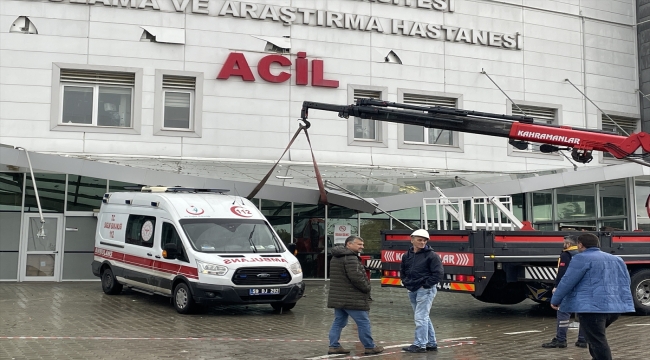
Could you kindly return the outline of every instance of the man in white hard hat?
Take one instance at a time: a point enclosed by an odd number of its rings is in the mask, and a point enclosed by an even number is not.
[[[418,353],[429,351],[437,351],[437,342],[434,329],[430,317],[430,310],[437,291],[436,285],[443,279],[444,271],[441,259],[427,244],[429,237],[428,231],[420,228],[411,234],[412,247],[402,257],[400,277],[403,285],[407,288],[410,301],[414,312],[415,327],[415,339],[412,345],[402,349],[407,352]]]

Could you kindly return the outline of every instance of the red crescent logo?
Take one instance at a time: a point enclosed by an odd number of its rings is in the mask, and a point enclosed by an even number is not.
[[[192,215],[200,215],[204,213],[204,210],[201,208],[196,207],[192,205],[186,209],[186,212]]]
[[[248,209],[244,207],[240,206],[232,206],[230,209],[231,212],[236,215],[242,217],[248,218],[253,216],[253,213]]]

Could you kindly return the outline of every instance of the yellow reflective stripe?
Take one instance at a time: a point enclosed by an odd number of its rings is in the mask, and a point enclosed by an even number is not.
[[[398,278],[392,278],[382,277],[381,280],[381,284],[384,285],[392,285],[401,286],[401,280]]]
[[[475,290],[475,286],[474,284],[456,283],[450,283],[450,288],[453,290],[469,291],[473,291]]]

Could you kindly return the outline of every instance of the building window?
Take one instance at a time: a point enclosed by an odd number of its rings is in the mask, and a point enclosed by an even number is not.
[[[90,212],[101,207],[103,195],[107,192],[107,181],[108,180],[75,175],[69,175],[67,183],[67,193],[66,212],[75,211],[85,211]]]
[[[635,200],[634,204],[636,211],[636,215],[637,229],[645,231],[650,231],[650,215],[645,205],[647,200],[650,196],[650,176],[642,176],[636,178],[634,183],[635,189],[634,191],[635,195]]]
[[[286,245],[293,242],[291,233],[292,229],[291,230],[292,202],[286,202],[261,199],[261,211],[265,216],[282,241]],[[259,205],[259,202],[255,203]]]
[[[404,149],[422,150],[427,151],[436,150],[448,152],[463,152],[464,150],[462,133],[452,131],[433,128],[426,128],[422,126],[402,124],[397,125],[398,136],[397,147]],[[397,88],[397,102],[405,104],[426,107],[438,107],[457,109],[463,107],[463,98],[462,94],[404,89]]]
[[[420,144],[437,145],[454,146],[454,135],[452,131],[432,128],[426,128],[422,126],[410,125],[404,125],[404,141],[409,143]],[[406,104],[421,106],[427,106],[432,107],[437,106],[449,108],[457,108],[457,98],[443,97],[408,93],[404,93],[402,102]]]
[[[34,173],[39,199],[37,202],[32,176],[28,173],[26,176],[25,188],[24,209],[25,212],[39,212],[39,201],[42,212],[57,213],[64,213],[66,177],[66,174],[42,173]]]
[[[22,208],[22,200],[24,177],[24,173],[14,172],[9,173],[0,173],[0,212],[5,212],[9,211],[16,212],[20,212]]]
[[[558,108],[545,107],[524,105],[520,104],[515,105],[511,103],[511,114],[513,115],[533,117],[535,124],[556,125],[558,124]],[[531,142],[526,150],[513,150],[517,152],[532,152],[541,154],[540,149],[540,144]]]
[[[379,129],[375,120],[363,119],[354,117],[354,140],[365,140],[376,141],[380,140],[379,135]],[[382,99],[382,92],[378,91],[358,89],[354,89],[354,93],[353,97],[355,102],[359,99]]]
[[[553,196],[552,191],[548,190],[549,191],[544,191],[536,192],[531,194],[532,212],[532,219],[535,224],[544,223],[553,221]]]
[[[156,70],[156,88],[154,118],[154,135],[179,136],[200,137],[201,132],[202,98],[203,76],[201,73],[174,71]]]
[[[628,230],[628,189],[625,180],[619,180],[605,183],[588,184],[542,191],[529,194],[532,205],[532,219],[534,227],[538,230],[572,230],[599,231]],[[637,205],[641,202],[641,208],[645,203],[645,197],[641,200],[638,196],[636,201]],[[639,184],[637,180],[637,196],[639,192]]]
[[[560,188],[557,189],[556,210],[556,216],[557,220],[564,222],[578,221],[596,217],[596,207],[595,186],[592,184]]]
[[[60,69],[60,81],[62,100],[60,124],[67,125],[97,126],[102,127],[121,127],[132,128],[133,93],[135,84],[135,73],[113,72],[71,69]]]
[[[163,129],[178,129],[187,130],[192,129],[192,112],[193,108],[194,92],[196,84],[196,78],[190,77],[167,75],[163,75],[163,91],[164,97],[163,120]]]
[[[316,205],[293,203],[293,215],[292,219],[293,223],[293,237],[297,252],[296,256],[302,267],[304,278],[325,278],[325,267],[327,255],[325,251],[326,241],[325,205],[321,204]]]
[[[51,130],[62,131],[139,134],[142,103],[142,69],[134,68],[71,64],[54,63],[52,68],[53,74],[53,81],[51,99]]]
[[[639,119],[631,117],[620,116],[614,115],[609,115],[609,117],[603,113],[601,116],[601,130],[607,131],[623,136],[628,136],[637,131],[638,127]],[[603,152],[603,158],[615,159],[615,157],[609,153]]]

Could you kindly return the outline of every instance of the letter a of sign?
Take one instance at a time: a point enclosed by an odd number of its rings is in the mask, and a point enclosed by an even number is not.
[[[220,79],[227,80],[231,76],[240,76],[243,81],[255,81],[254,76],[246,60],[245,56],[241,53],[230,53],[216,79]]]

